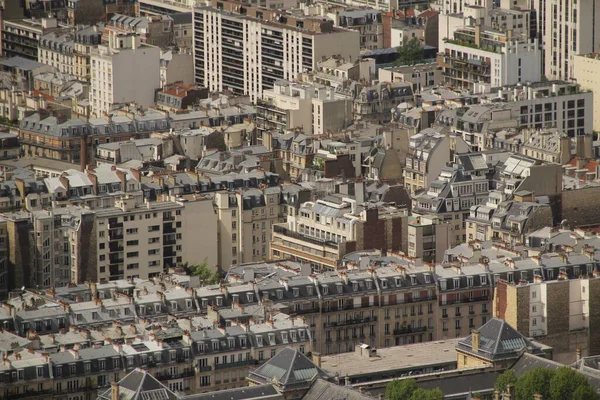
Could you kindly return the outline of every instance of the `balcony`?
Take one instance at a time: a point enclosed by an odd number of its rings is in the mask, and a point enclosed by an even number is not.
[[[212,371],[212,366],[199,366],[198,368],[198,372],[200,372],[200,373]]]
[[[162,372],[155,374],[156,379],[160,381],[162,381],[174,379],[179,379],[183,378],[192,377],[195,375],[195,371],[192,369],[188,370],[186,370],[181,373],[173,374],[169,372]]]
[[[14,394],[9,394],[2,398],[8,400],[25,399],[42,397],[46,395],[52,394],[53,391],[50,389],[46,389],[48,390],[36,391],[29,391],[24,393]]]
[[[415,333],[419,333],[426,332],[427,328],[428,327],[415,327],[415,328],[408,326],[398,329],[394,329],[393,334],[396,335],[410,334]]]
[[[328,247],[337,250],[339,246],[337,242],[320,239],[312,237],[293,231],[282,226],[274,225],[274,232],[288,237],[294,239],[307,242],[313,244]]]
[[[489,300],[489,296],[481,296],[477,297],[469,297],[468,300],[470,302],[474,302],[485,301]]]
[[[215,365],[215,370],[228,369],[235,368],[246,367],[251,364],[251,360],[245,360],[247,361],[242,361],[231,363],[223,364],[219,364]]]
[[[338,321],[340,322],[335,321],[327,323],[327,322],[323,324],[324,328],[340,326],[343,326],[359,324],[364,324],[377,321],[377,317],[376,316],[372,318],[370,317],[359,319],[348,319],[344,321]]]

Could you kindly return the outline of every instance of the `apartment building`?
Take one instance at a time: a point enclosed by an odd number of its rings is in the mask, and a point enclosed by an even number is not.
[[[544,53],[544,75],[549,79],[572,79],[577,77],[574,73],[574,56],[581,54],[588,54],[596,51],[600,40],[600,32],[594,28],[600,21],[600,2],[596,0],[581,2],[574,0],[559,1],[555,0],[548,1],[536,0],[535,8],[538,12],[538,26]]]
[[[104,25],[100,24],[77,30],[74,35],[74,43],[73,47],[74,53],[74,59],[73,63],[74,67],[73,73],[79,80],[89,81],[91,76],[91,53],[94,48],[101,43],[102,29]]]
[[[125,141],[137,138],[148,138],[153,131],[164,131],[169,129],[170,119],[164,114],[155,110],[145,112],[141,109],[130,112],[121,112],[114,116],[103,116],[86,120],[75,118],[68,119],[64,114],[52,115],[46,110],[41,110],[24,118],[20,121],[19,134],[22,150],[25,155],[41,157],[65,161],[72,163],[84,160],[86,165],[93,153],[87,150],[92,149],[100,143]]]
[[[335,13],[334,20],[337,26],[351,30],[359,31],[360,37],[360,50],[374,50],[384,48],[384,26],[382,22],[382,11],[374,9],[346,9]]]
[[[442,170],[453,157],[453,152],[460,153],[466,153],[469,149],[467,143],[460,137],[446,135],[446,129],[440,128],[426,128],[415,135],[410,137],[409,148],[406,157],[404,172],[405,187],[409,193],[414,193],[422,189],[428,188],[431,184],[439,175]]]
[[[328,132],[336,132],[348,125],[352,119],[352,100],[344,98],[339,98],[333,88],[316,84],[296,83],[284,80],[280,80],[274,83],[273,89],[263,90],[262,97],[257,103],[257,121],[258,137],[262,139],[262,131],[273,130],[282,133],[291,129],[300,129],[307,135],[322,135]]]
[[[51,32],[39,38],[38,55],[38,62],[49,65],[55,68],[60,72],[66,74],[74,74],[74,68],[73,63],[74,57],[73,52],[74,43],[72,34],[66,33],[59,33]]]
[[[409,218],[407,233],[408,235],[408,243],[407,254],[409,257],[422,259],[425,262],[435,263],[443,260],[445,251],[451,247],[451,241],[453,237],[451,232],[452,223],[444,220],[443,218],[434,214],[426,214],[420,216]]]
[[[596,250],[594,246],[595,238],[568,231],[550,233],[550,237],[546,236],[550,244],[560,237],[567,237],[566,244],[556,246],[556,251],[546,254],[539,254],[527,260],[506,265],[509,277],[501,276],[496,286],[495,295],[494,315],[514,325],[520,332],[554,348],[554,353],[558,360],[563,358],[565,362],[573,362],[576,349],[580,349],[583,354],[594,354],[598,347],[591,334],[599,322],[596,310],[598,274],[596,266]],[[524,283],[518,273],[530,275]]]
[[[103,35],[103,41],[108,43],[110,35],[134,34],[139,35],[141,43],[159,47],[171,46],[174,42],[173,21],[170,17],[162,15],[156,16],[135,17],[121,14],[114,14],[107,20]]]
[[[160,49],[141,44],[140,37],[136,34],[118,34],[111,32],[107,45],[100,45],[91,52],[91,81],[90,104],[92,113],[100,117],[110,112],[116,105],[133,102],[144,107],[154,106],[155,91],[160,85]]]
[[[451,127],[452,132],[460,133],[465,141],[475,150],[479,151],[494,148],[491,132],[509,131],[525,128],[533,128],[538,130],[555,128],[564,132],[571,138],[588,133],[593,130],[593,95],[591,91],[581,90],[575,83],[562,81],[553,82],[535,82],[502,87],[492,89],[490,93],[469,100],[472,105],[443,111],[437,122],[440,125]]]
[[[443,339],[466,336],[471,330],[483,325],[491,318],[492,294],[492,284],[487,273],[485,266],[477,264],[463,266],[439,264],[435,266],[438,287],[438,312],[437,317],[439,321],[436,326],[436,338]]]
[[[520,82],[536,82],[541,80],[541,74],[542,54],[536,39],[512,37],[512,32],[500,33],[496,30],[483,28],[479,25],[474,27],[465,27],[454,32],[453,38],[446,39],[442,50],[442,54],[438,56],[438,65],[443,68],[443,73],[446,83],[452,86],[475,91],[482,85],[489,87],[496,87],[516,84]]]
[[[187,222],[182,217],[184,206],[173,202],[147,202],[146,206],[136,207],[134,199],[124,198],[116,203],[116,207],[96,210],[98,282],[132,277],[145,279],[157,276],[164,272],[168,267],[173,267],[178,263],[183,262],[182,251],[183,230],[188,229]]]
[[[94,217],[92,212],[78,207],[68,207],[49,211],[44,210],[29,212],[11,212],[2,214],[6,225],[8,281],[10,289],[24,287],[38,287],[45,288],[66,286],[77,277],[84,279],[94,279],[93,268],[94,262],[93,257],[95,244],[94,229]]]
[[[218,264],[225,270],[234,265],[265,260],[271,254],[270,247],[273,226],[284,222],[291,209],[296,210],[301,204],[310,199],[310,191],[294,184],[284,184],[286,185],[260,189],[249,189],[233,192],[217,192],[214,199],[218,222],[219,247],[218,252]]]
[[[496,184],[495,179],[499,166],[510,157],[508,152],[492,152],[488,153],[472,153],[456,154],[452,167],[444,167],[437,178],[429,186],[426,191],[413,194],[412,215],[422,217],[435,216],[448,225],[449,243],[453,246],[463,243],[467,240],[466,223],[472,207],[481,203],[487,198],[490,190],[495,188]],[[427,230],[432,230],[444,227],[432,227]],[[443,254],[443,249],[441,253],[436,252],[440,258]]]
[[[391,112],[394,107],[403,102],[414,102],[414,94],[411,85],[407,83],[397,82],[381,82],[371,86],[361,87],[354,98],[353,105],[353,110],[354,118],[366,121],[380,124],[384,124],[391,121],[392,114]]]
[[[548,129],[536,130],[529,128],[521,131],[523,138],[523,142],[519,150],[521,154],[543,162],[554,163],[564,165],[568,163],[571,159],[571,139],[565,132],[558,129]],[[584,137],[584,135],[579,136]]]
[[[387,205],[363,204],[355,198],[332,194],[323,199],[302,204],[299,210],[289,214],[286,223],[273,225],[271,248],[271,259],[286,259],[291,258],[298,261],[310,263],[312,268],[317,271],[337,269],[344,255],[354,251],[366,249],[378,249],[399,250],[404,239],[407,214],[406,210]]]
[[[276,81],[282,79],[290,80],[295,79],[302,73],[315,69],[317,63],[324,56],[330,56],[333,48],[340,56],[357,59],[359,52],[359,32],[335,27],[333,22],[321,18],[301,17],[276,10],[248,7],[239,2],[213,0],[209,6],[195,8],[194,13],[194,56],[195,78],[197,83],[213,92],[230,90],[236,93],[249,95],[252,101],[257,101],[262,95],[263,90],[271,89]]]
[[[598,71],[600,71],[600,54],[596,53],[580,53],[573,56],[573,72],[572,77],[576,79],[581,88],[585,90],[590,90],[594,96],[594,109],[598,109],[600,106],[600,79],[598,76]],[[594,113],[593,120],[593,127],[594,131],[600,130],[600,115]]]
[[[56,18],[43,18],[40,20],[29,19],[11,20],[2,20],[2,56],[8,58],[18,56],[28,59],[38,61],[38,44],[40,40],[44,35],[54,31],[59,31],[64,27],[60,27]]]
[[[532,192],[524,191],[516,191],[512,200],[506,200],[502,193],[492,192],[484,203],[471,207],[470,213],[466,221],[466,235],[469,240],[500,240],[513,245],[525,242],[527,234],[543,227],[553,225],[552,211],[549,204],[535,201]]]
[[[411,84],[413,92],[416,94],[420,93],[425,88],[432,87],[440,85],[442,81],[442,68],[436,63],[431,64],[419,64],[408,66],[398,66],[378,69],[378,77],[380,81],[397,82],[407,82]]]
[[[192,12],[196,2],[191,0],[173,1],[145,0],[141,0],[139,3],[139,14],[134,14],[137,15],[149,16],[156,15],[168,15],[176,13],[185,13]],[[125,14],[129,16],[133,14]]]

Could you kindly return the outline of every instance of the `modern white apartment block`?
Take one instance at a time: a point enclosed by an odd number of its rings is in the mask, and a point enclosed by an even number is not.
[[[487,88],[511,85],[521,82],[535,82],[541,80],[541,74],[542,54],[536,39],[513,38],[510,33],[500,33],[495,30],[476,26],[474,27],[465,27],[454,32],[454,38],[446,40],[443,51],[438,58],[438,63],[443,67],[445,80],[450,85],[474,91],[483,84]]]
[[[91,79],[90,102],[92,112],[99,116],[109,112],[115,104],[134,102],[145,107],[154,106],[155,91],[160,85],[160,48],[141,44],[139,36],[132,34],[110,34],[108,45],[99,45],[91,54]]]
[[[263,90],[272,88],[277,80],[284,79],[291,80],[297,78],[300,73],[315,69],[318,61],[335,53],[345,58],[355,59],[359,56],[359,32],[335,27],[333,21],[318,17],[302,17],[282,11],[251,7],[241,2],[212,0],[209,6],[199,7],[194,10],[194,62],[196,83],[214,92],[230,90],[235,93],[249,95],[254,102],[262,95]]]
[[[538,27],[543,45],[544,57],[544,74],[549,79],[566,79],[575,78],[573,67],[573,59],[574,55],[591,53],[597,51],[600,44],[600,31],[598,27],[600,23],[600,0],[536,0],[534,6],[538,13]]]
[[[105,281],[132,277],[146,279],[160,275],[166,268],[175,266],[179,262],[184,262],[182,255],[183,249],[183,228],[184,221],[183,212],[184,206],[175,202],[148,202],[141,206],[137,206],[134,198],[124,197],[116,203],[116,207],[97,210],[96,215],[98,281]]]
[[[578,55],[573,57],[573,76],[582,89],[589,90],[593,93],[593,110],[600,110],[600,53],[591,53]],[[593,131],[600,131],[600,112],[593,112]]]
[[[262,100],[257,101],[257,126],[260,134],[266,130],[275,130],[283,132],[289,129],[301,128],[306,135],[321,135],[329,131],[336,132],[350,124],[352,117],[352,100],[345,98],[339,98],[333,88],[318,84],[296,83],[284,80],[275,82],[273,89],[263,90]]]

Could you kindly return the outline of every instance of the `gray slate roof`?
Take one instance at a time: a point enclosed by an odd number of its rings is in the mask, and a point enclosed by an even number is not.
[[[283,399],[283,397],[270,383],[265,385],[262,385],[243,387],[227,390],[216,391],[207,393],[195,394],[185,397],[184,400],[246,400],[257,399],[266,400]]]
[[[491,359],[517,358],[520,352],[525,349],[530,352],[541,352],[541,349],[531,342],[505,321],[494,317],[478,330],[480,337],[479,348],[477,352],[480,356]],[[466,351],[473,353],[472,346],[472,334],[457,343],[457,348]]]
[[[250,378],[257,381],[266,383],[272,382],[274,378],[279,385],[284,386],[301,386],[310,383],[319,376],[326,376],[326,373],[296,349],[288,347],[281,351],[265,363],[250,373]]]

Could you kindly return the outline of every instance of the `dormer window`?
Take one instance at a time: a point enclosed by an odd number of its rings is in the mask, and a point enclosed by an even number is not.
[[[458,278],[454,278],[453,281],[453,287],[456,289],[460,288],[460,279]]]
[[[325,285],[323,286],[322,287],[323,295],[328,295],[329,291],[329,287]]]
[[[353,291],[357,291],[358,289],[358,284],[357,282],[353,282],[352,285],[352,287]]]
[[[386,289],[388,287],[388,283],[387,279],[382,279],[381,282],[382,288]]]
[[[288,343],[288,334],[287,332],[283,332],[281,333],[282,337],[282,342],[284,343]]]
[[[411,276],[411,283],[412,285],[416,285],[417,284],[417,280],[416,276]]]
[[[219,296],[219,297],[216,298],[216,305],[218,306],[222,306],[223,304],[223,298]]]
[[[372,281],[368,280],[366,282],[367,291],[368,290],[372,289]]]
[[[208,304],[208,299],[204,298],[202,299],[201,300],[201,307],[205,309],[207,308]]]
[[[396,277],[395,280],[396,287],[400,287],[402,286],[401,279],[402,278]]]
[[[247,293],[247,300],[250,304],[251,303],[254,301],[254,293]]]
[[[269,333],[268,335],[269,339],[269,343],[270,345],[274,345],[276,344],[275,335],[274,333]]]
[[[482,286],[487,284],[487,276],[485,275],[480,275],[480,282]]]
[[[212,342],[212,347],[213,351],[218,351],[219,349],[219,344],[218,340],[216,340]]]
[[[431,283],[431,275],[427,274],[424,275],[425,279],[425,283]]]
[[[312,295],[313,295],[313,288],[312,286],[308,286],[307,288],[307,292],[309,296]]]
[[[300,288],[295,288],[297,287],[293,288],[293,295],[294,297],[298,297],[300,292],[299,289]]]
[[[228,345],[229,349],[233,349],[235,346],[235,339],[233,338],[228,338]]]
[[[277,298],[279,299],[283,299],[283,290],[281,289],[277,289]]]

